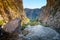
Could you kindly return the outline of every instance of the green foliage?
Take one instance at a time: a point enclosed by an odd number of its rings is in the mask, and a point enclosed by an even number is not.
[[[23,24],[22,27],[21,31],[22,30],[27,27],[28,24]]]
[[[38,22],[36,21],[31,21],[29,24],[29,25],[34,26],[34,25],[38,25]]]
[[[0,20],[0,25],[3,25],[4,21],[3,23],[3,20]]]
[[[40,24],[38,25],[42,24],[37,20],[39,19],[33,19],[35,20],[31,20],[29,24],[29,25],[33,26],[36,25]]]
[[[22,30],[25,28],[29,25],[33,26],[36,25],[40,25],[42,23],[38,22],[35,18],[34,20],[29,20],[31,21],[27,24],[23,24],[22,26]]]
[[[49,27],[48,24],[43,25],[46,27]]]

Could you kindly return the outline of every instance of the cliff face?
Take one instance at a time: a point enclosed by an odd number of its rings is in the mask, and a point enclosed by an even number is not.
[[[21,18],[21,15],[25,17],[26,17],[26,16],[23,9],[22,0],[17,0],[19,1],[15,0],[0,0],[0,14],[4,21],[5,22],[9,21],[16,18]]]
[[[41,9],[35,8],[37,9],[32,9],[26,8],[24,9],[26,13],[26,15],[30,20],[34,20],[34,19],[38,18],[38,16],[40,13]]]
[[[60,0],[47,0],[47,4],[46,7],[41,11],[43,11],[40,15],[40,21],[45,25],[47,25],[56,29],[60,29]],[[41,16],[42,15],[44,16]]]

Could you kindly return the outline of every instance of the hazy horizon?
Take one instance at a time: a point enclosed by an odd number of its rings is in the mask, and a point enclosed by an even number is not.
[[[23,8],[26,9],[41,9],[39,8]]]
[[[46,5],[47,1],[46,3],[46,0],[37,0],[39,1],[35,0],[23,0],[23,4],[24,10],[26,8],[33,9],[40,8]]]

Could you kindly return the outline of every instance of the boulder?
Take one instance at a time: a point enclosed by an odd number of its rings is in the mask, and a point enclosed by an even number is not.
[[[3,29],[7,32],[11,33],[15,32],[19,33],[21,28],[20,21],[22,21],[18,18],[17,18],[15,19],[14,19],[9,22],[5,25]]]

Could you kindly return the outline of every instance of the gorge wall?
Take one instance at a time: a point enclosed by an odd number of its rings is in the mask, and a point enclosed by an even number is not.
[[[49,26],[59,31],[60,27],[60,0],[47,0],[47,5],[44,7],[42,7],[42,13],[40,13],[39,18],[39,19],[42,23],[44,25]]]
[[[22,0],[17,0],[19,1],[15,0],[0,0],[0,16],[3,18],[4,22],[7,22],[13,19],[17,18],[21,18],[21,15],[25,17],[26,17],[25,13],[24,13]]]

